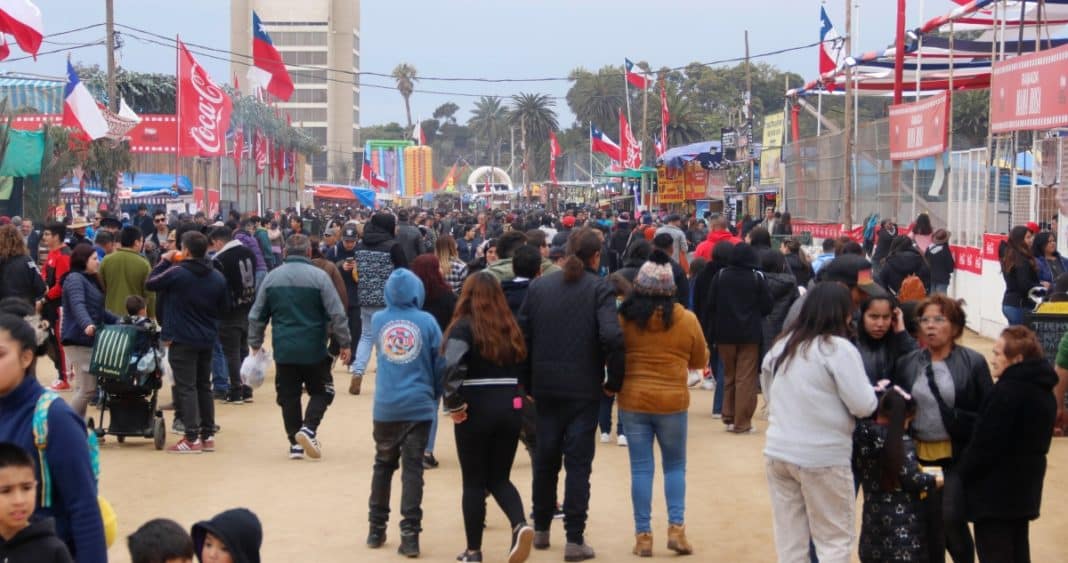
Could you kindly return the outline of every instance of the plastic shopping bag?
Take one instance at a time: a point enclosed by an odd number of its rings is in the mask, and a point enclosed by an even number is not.
[[[264,382],[270,360],[270,356],[265,348],[261,348],[246,357],[242,363],[240,372],[242,383],[255,389],[260,387]]]
[[[161,356],[159,362],[164,384],[168,386],[174,386],[175,384],[173,371],[169,361],[169,347],[163,347]]]

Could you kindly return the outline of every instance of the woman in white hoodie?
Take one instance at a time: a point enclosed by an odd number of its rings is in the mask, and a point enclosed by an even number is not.
[[[772,507],[775,542],[779,562],[808,561],[810,538],[821,563],[849,563],[855,536],[855,495],[851,464],[852,436],[856,417],[868,417],[877,407],[875,392],[867,378],[860,354],[847,337],[852,308],[849,289],[839,284],[825,281],[810,291],[799,316],[771,348],[763,362],[761,380],[770,414],[764,453]]]

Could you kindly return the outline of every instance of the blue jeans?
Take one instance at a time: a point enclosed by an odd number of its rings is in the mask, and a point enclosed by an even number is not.
[[[384,309],[384,307],[373,307],[365,306],[360,309],[361,322],[363,329],[361,332],[359,342],[356,351],[356,356],[351,368],[352,373],[358,375],[362,376],[370,359],[371,354],[374,346],[374,335],[371,328],[372,326],[371,321],[373,314]]]
[[[436,413],[433,419],[432,419],[430,431],[428,437],[427,444],[425,452],[432,454],[434,450],[440,415]],[[440,405],[440,398],[436,403],[436,405]]]
[[[725,377],[725,367],[718,352],[718,348],[713,346],[711,354],[711,363],[713,368],[716,385],[714,393],[713,406],[713,414],[721,414],[724,397]]]
[[[612,427],[612,408],[615,401],[615,396],[602,396],[600,400],[599,419],[599,426],[601,434],[610,434]],[[625,435],[622,419],[621,411],[617,411],[617,435],[621,436]]]
[[[230,390],[229,373],[221,342],[217,340],[214,345],[212,352],[211,370],[212,376],[212,386],[214,391],[219,392],[226,392]]]
[[[1026,309],[1019,307],[1015,307],[1004,305],[1002,307],[1003,314],[1007,320],[1010,326],[1023,325],[1024,323],[1024,317]]]
[[[636,533],[651,532],[651,508],[654,468],[653,438],[660,446],[664,476],[664,486],[670,524],[684,525],[687,422],[687,411],[671,414],[650,414],[621,410],[620,417],[626,426],[632,479],[631,491]]]

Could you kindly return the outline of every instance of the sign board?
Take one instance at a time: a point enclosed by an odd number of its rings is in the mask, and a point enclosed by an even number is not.
[[[889,110],[890,156],[892,160],[912,160],[943,153],[947,147],[947,140],[949,113],[949,102],[947,92],[942,92],[926,99],[911,103],[892,105]]]
[[[976,274],[982,274],[982,253],[980,248],[950,245],[955,263],[955,269]]]
[[[708,171],[702,168],[696,160],[687,164],[684,169],[685,187],[685,199],[690,200],[694,200],[706,197],[708,181]]]
[[[983,243],[982,256],[983,260],[994,261],[1000,261],[999,250],[1001,243],[1008,241],[1007,235],[991,233],[983,233]]]
[[[1025,319],[1025,325],[1035,332],[1047,358],[1052,362],[1056,357],[1059,344],[1063,336],[1068,330],[1068,315],[1062,314],[1026,314]]]
[[[993,133],[1001,133],[1025,130],[1046,130],[1058,127],[1068,126],[1068,46],[1055,48],[994,63],[991,74],[990,101],[990,128]]]
[[[780,112],[765,116],[762,140],[762,150],[760,164],[760,185],[779,185],[781,178],[781,153],[785,128],[785,115]]]
[[[682,203],[685,199],[685,182],[683,174],[679,174],[672,178],[660,178],[658,181],[658,200],[660,204],[671,203]]]

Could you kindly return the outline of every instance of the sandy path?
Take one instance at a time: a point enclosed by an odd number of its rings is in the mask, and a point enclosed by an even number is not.
[[[339,393],[320,430],[325,455],[322,461],[290,461],[272,387],[261,388],[254,404],[238,406],[217,405],[217,419],[223,429],[217,438],[218,452],[194,456],[168,455],[154,450],[148,440],[131,439],[121,446],[110,436],[102,451],[102,491],[113,504],[120,518],[120,538],[109,552],[113,561],[126,562],[125,536],[151,517],[169,517],[187,526],[227,508],[245,505],[257,513],[265,525],[263,561],[397,561],[399,476],[394,477],[394,516],[385,548],[375,551],[364,547],[373,444],[371,437],[372,378],[364,384],[364,394],[358,397],[347,395],[348,375],[335,369]],[[744,436],[726,434],[720,422],[711,418],[711,392],[693,391],[689,422],[688,533],[697,550],[693,561],[774,561],[770,511],[761,452],[764,441],[762,433]],[[633,535],[626,448],[599,443],[594,465],[592,499],[587,539],[604,561],[629,561]],[[451,562],[464,547],[462,517],[460,511],[460,478],[450,420],[441,420],[436,453],[442,467],[425,473],[423,560]],[[1063,535],[1068,526],[1068,439],[1055,440],[1045,485],[1044,516],[1031,526],[1034,561],[1064,561]],[[508,540],[507,522],[491,500],[484,546],[485,561],[503,561]],[[662,489],[654,494],[655,557],[668,558]],[[530,463],[521,447],[512,474],[529,511]],[[535,552],[530,561],[561,561],[564,538],[560,521],[553,524],[553,548],[547,552]],[[970,337],[968,343],[987,352],[991,343]],[[663,487],[658,473],[655,487]]]

